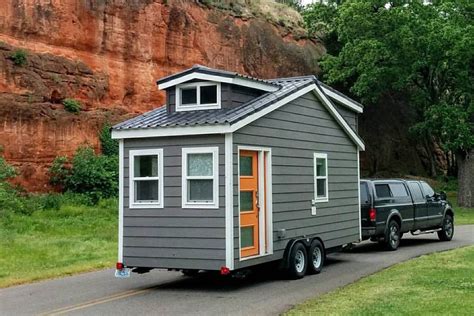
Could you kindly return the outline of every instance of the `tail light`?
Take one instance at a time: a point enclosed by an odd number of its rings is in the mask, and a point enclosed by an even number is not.
[[[229,268],[224,266],[225,267],[221,267],[220,272],[220,274],[224,276],[230,274],[230,270]]]
[[[371,208],[370,210],[369,208],[369,215],[370,221],[375,222],[376,218],[376,210],[375,208]]]
[[[117,262],[116,265],[116,269],[118,270],[122,270],[124,267],[123,263],[119,262]]]

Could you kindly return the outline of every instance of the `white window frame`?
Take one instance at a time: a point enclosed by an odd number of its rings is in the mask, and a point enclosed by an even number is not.
[[[196,208],[215,209],[219,208],[219,156],[218,147],[198,147],[194,148],[182,148],[182,208]],[[208,154],[210,153],[212,154],[213,164],[213,176],[188,176],[187,171],[188,154]],[[202,179],[213,180],[213,201],[206,202],[200,201],[188,201],[188,180],[192,180],[195,179]]]
[[[177,112],[186,111],[202,110],[217,109],[221,109],[221,84],[218,82],[194,82],[192,83],[177,85],[175,90],[176,110]],[[201,88],[206,86],[216,86],[217,90],[217,98],[216,103],[205,104],[201,104]],[[197,104],[189,104],[183,105],[181,99],[181,90],[184,88],[196,88],[196,94],[197,94],[196,98]]]
[[[163,162],[163,149],[148,149],[146,150],[130,150],[129,153],[129,208],[133,209],[140,208],[164,208],[164,195]],[[158,186],[158,202],[151,201],[135,202],[135,180],[157,180],[159,185]],[[155,156],[155,154],[158,158],[158,177],[135,177],[134,172],[134,165],[135,157],[140,156]]]
[[[328,155],[325,153],[314,153],[314,200],[316,203],[319,202],[328,202],[329,200],[328,187],[329,189],[328,164]],[[320,179],[325,179],[326,181],[326,188],[325,196],[323,197],[318,197],[317,194],[317,180]],[[324,176],[318,176],[317,173],[317,159],[325,159],[326,175]]]

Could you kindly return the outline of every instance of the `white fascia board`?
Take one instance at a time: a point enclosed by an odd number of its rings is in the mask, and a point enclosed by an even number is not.
[[[338,103],[349,108],[350,109],[358,113],[363,113],[363,108],[358,105],[350,100],[350,99],[344,97],[325,87],[321,87],[324,93],[332,99]]]
[[[343,118],[335,108],[329,99],[319,87],[315,87],[314,92],[316,95],[322,102],[333,116],[353,141],[356,143],[360,150],[365,151],[365,146],[363,142],[357,134],[353,130]]]
[[[232,78],[223,76],[213,75],[195,72],[183,76],[158,85],[159,90],[163,90],[187,82],[191,80],[201,80],[217,82],[233,84],[243,86],[260,90],[268,92],[273,92],[279,90],[279,87],[273,85],[260,82],[251,79],[247,79],[239,77]]]
[[[157,128],[135,129],[112,130],[112,138],[115,139],[140,138],[157,137],[180,136],[186,136],[208,134],[222,134],[230,132],[230,125],[225,125],[196,126],[183,126],[175,127]]]
[[[275,110],[292,101],[317,88],[315,84],[312,84],[288,96],[261,110],[254,114],[250,115],[244,119],[239,121],[231,126],[231,131],[234,132],[239,129],[260,118]]]

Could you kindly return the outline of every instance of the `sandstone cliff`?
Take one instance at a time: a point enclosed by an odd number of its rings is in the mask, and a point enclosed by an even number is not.
[[[102,1],[88,0],[0,0],[0,144],[3,148],[5,157],[19,169],[20,175],[17,181],[30,190],[39,191],[47,189],[47,168],[56,155],[71,155],[80,144],[88,143],[98,148],[97,133],[105,121],[113,122],[162,105],[165,97],[155,86],[156,79],[199,63],[213,67],[231,70],[263,78],[319,73],[316,60],[324,51],[323,47],[309,40],[296,38],[284,27],[275,25],[259,17],[235,17],[228,12],[203,6],[195,1],[119,0]],[[81,100],[84,109],[78,115],[65,111],[61,103],[65,97]],[[11,57],[21,48],[27,52],[26,62],[22,65],[15,64]]]

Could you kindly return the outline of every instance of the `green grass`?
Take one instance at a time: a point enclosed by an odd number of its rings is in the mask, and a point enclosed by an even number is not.
[[[0,287],[4,287],[37,280],[56,277],[113,266],[116,257],[117,227],[117,202],[113,200],[101,200],[98,205],[92,206],[80,205],[72,200],[64,199],[58,210],[48,209],[35,211],[31,215],[12,212],[0,216]]]
[[[304,303],[289,311],[286,315],[442,315],[474,315],[474,246],[428,255],[394,266],[340,289]]]
[[[450,192],[446,195],[448,195],[448,199],[451,204],[452,204],[454,210],[455,216],[455,224],[458,225],[474,224],[474,208],[463,208],[458,206],[457,201],[457,193],[455,192]]]

